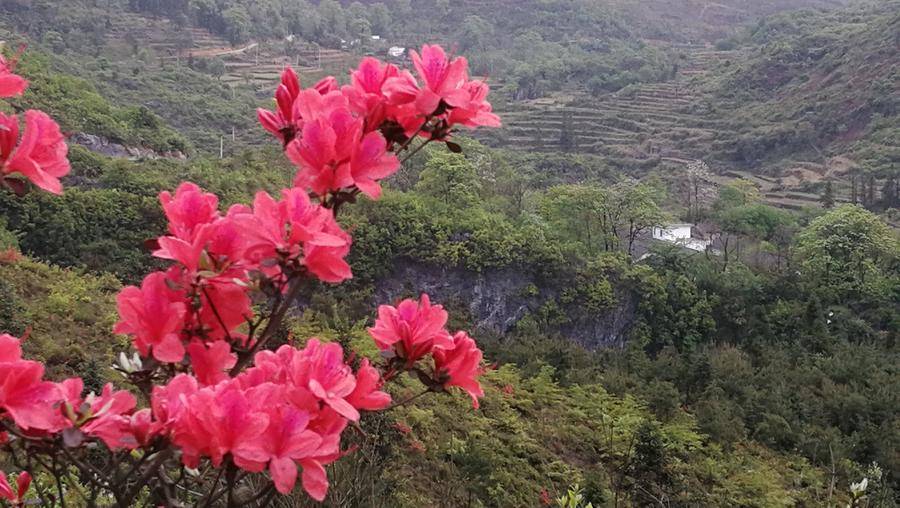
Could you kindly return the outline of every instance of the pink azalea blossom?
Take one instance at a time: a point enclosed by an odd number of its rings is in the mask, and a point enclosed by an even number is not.
[[[99,396],[93,393],[82,399],[83,381],[79,378],[69,378],[58,385],[63,397],[63,414],[66,418],[65,428],[76,426],[86,435],[101,439],[110,449],[137,448],[138,441],[132,433],[131,415],[136,405],[136,400],[133,395],[126,391],[114,391],[112,384],[106,384]]]
[[[9,61],[0,54],[0,97],[9,97],[21,95],[28,86],[28,82],[20,76],[13,73],[14,69],[14,63]]]
[[[300,354],[294,356],[291,368],[292,381],[298,386],[309,389],[311,393],[333,409],[342,416],[356,422],[359,418],[359,412],[346,399],[353,391],[356,385],[356,381],[350,368],[343,360],[343,350],[339,344],[331,343],[321,343],[317,338],[311,338]]]
[[[356,185],[363,193],[377,199],[381,190],[377,181],[393,174],[399,167],[399,161],[394,154],[388,152],[385,138],[378,132],[370,132],[363,135],[364,120],[353,114],[346,99],[339,93],[330,94],[333,99],[304,91],[300,98],[307,111],[301,137],[288,145],[286,152],[288,158],[300,168],[294,180],[294,186],[309,188],[320,196]]]
[[[448,118],[449,125],[461,125],[471,129],[479,127],[501,127],[500,117],[493,113],[491,104],[485,100],[489,92],[489,86],[485,83],[481,81],[471,81],[465,84],[464,89],[469,95],[468,101],[464,104],[450,110]]]
[[[272,111],[261,108],[257,110],[257,116],[263,128],[274,135],[284,143],[290,142],[302,128],[304,119],[298,99],[301,93],[300,82],[296,72],[288,65],[283,71],[281,77],[281,83],[277,89],[275,95],[276,109]],[[326,77],[310,89],[321,95],[337,90],[337,81],[332,77]]]
[[[159,199],[169,223],[167,228],[174,237],[187,241],[193,239],[195,233],[201,226],[212,223],[219,217],[218,206],[218,198],[215,194],[203,192],[196,184],[189,182],[183,182],[176,190],[174,195],[167,191],[160,192]]]
[[[310,417],[308,413],[280,403],[267,409],[268,425],[265,432],[252,441],[242,443],[234,452],[235,461],[241,467],[250,471],[261,471],[266,465],[278,492],[288,494],[293,490],[298,474],[298,467],[295,461],[312,456],[318,450],[322,440],[320,436],[307,428]]]
[[[447,312],[439,305],[432,306],[428,296],[423,293],[420,302],[409,299],[403,301],[396,307],[385,305],[379,307],[375,326],[368,330],[379,348],[383,350],[393,349],[399,357],[405,359],[410,366],[435,348],[453,348],[453,340],[444,328],[448,318]]]
[[[144,356],[153,355],[158,361],[177,363],[183,359],[185,351],[180,332],[184,329],[187,310],[183,295],[169,287],[166,272],[157,272],[146,276],[140,287],[130,286],[123,289],[116,298],[120,321],[115,325],[114,332],[131,335],[136,349]]]
[[[419,77],[425,85],[420,88],[410,76],[406,74],[390,79],[386,84],[389,96],[394,104],[413,103],[418,114],[423,117],[438,113],[441,101],[450,107],[465,106],[469,100],[469,94],[463,87],[468,81],[468,61],[463,57],[458,57],[451,60],[439,45],[424,45],[420,53],[413,50],[410,54]]]
[[[204,385],[214,385],[229,378],[226,372],[236,364],[237,358],[231,351],[229,344],[224,341],[219,341],[206,345],[199,341],[194,341],[186,348],[191,360],[191,365],[199,382]]]
[[[352,393],[346,398],[347,402],[359,410],[367,410],[371,411],[383,409],[389,406],[391,402],[391,396],[387,393],[380,390],[383,383],[380,374],[377,369],[371,366],[368,359],[363,359],[356,374],[356,385]]]
[[[357,116],[364,118],[364,132],[370,132],[378,129],[387,118],[389,108],[384,90],[386,81],[397,76],[401,73],[395,65],[383,63],[373,57],[366,57],[360,63],[357,69],[351,72],[351,84],[343,87],[342,92],[347,99]]]
[[[482,355],[474,340],[464,331],[459,331],[453,337],[453,346],[449,348],[436,348],[433,353],[436,371],[438,379],[445,379],[444,387],[456,386],[461,388],[469,394],[473,402],[473,407],[479,408],[478,398],[484,397],[484,392],[477,379],[484,371],[481,367]]]
[[[183,462],[186,466],[197,468],[200,457],[208,457],[215,467],[219,467],[225,455],[232,452],[240,445],[257,438],[268,426],[268,416],[259,410],[243,390],[236,383],[226,382],[212,387],[202,388],[188,397],[176,421],[173,425],[172,438],[175,444],[181,448]]]
[[[70,167],[67,157],[68,147],[58,125],[44,112],[29,109],[25,114],[25,130],[20,140],[19,137],[19,119],[16,115],[8,116],[0,112],[0,175],[21,174],[40,188],[55,194],[59,194],[63,191],[59,179],[69,173]]]
[[[238,217],[245,229],[249,244],[246,255],[265,269],[266,260],[284,258],[301,260],[314,275],[327,282],[340,282],[353,276],[344,258],[349,251],[350,238],[339,226],[330,211],[312,203],[304,190],[296,187],[282,190],[282,200],[276,201],[265,192],[258,193],[254,202],[253,215]]]
[[[6,474],[0,470],[0,499],[4,499],[10,502],[14,506],[19,506],[24,505],[24,498],[30,487],[32,480],[31,475],[26,471],[19,473],[16,482],[16,488],[15,492],[10,485]]]
[[[38,362],[22,360],[20,340],[8,334],[0,334],[0,419],[8,415],[21,429],[56,430],[60,424],[59,412],[52,407],[63,397],[55,383],[43,381],[44,366]]]

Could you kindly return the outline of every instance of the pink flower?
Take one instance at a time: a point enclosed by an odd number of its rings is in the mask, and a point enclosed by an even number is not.
[[[407,366],[411,366],[418,360],[436,348],[453,348],[453,341],[444,327],[449,317],[441,305],[431,306],[428,295],[422,294],[420,303],[410,299],[402,301],[398,307],[383,305],[379,307],[375,326],[368,330],[379,348],[383,350],[393,349],[398,356],[406,360]]]
[[[306,110],[302,136],[288,145],[286,152],[288,158],[300,168],[294,180],[294,186],[309,188],[319,196],[356,186],[365,194],[376,199],[382,190],[376,181],[391,175],[401,166],[395,155],[387,151],[387,144],[380,132],[370,132],[363,136],[363,120],[353,115],[345,98],[338,93],[322,96],[305,90],[299,99]]]
[[[383,409],[389,406],[391,402],[391,395],[380,390],[383,383],[378,370],[371,366],[368,359],[363,359],[356,374],[356,386],[352,393],[346,398],[347,402],[359,410],[370,410],[370,411]]]
[[[489,86],[485,83],[481,81],[469,81],[463,88],[469,95],[468,101],[464,104],[450,110],[448,121],[449,125],[462,125],[468,128],[472,129],[483,126],[486,127],[500,127],[501,123],[500,118],[492,112],[492,105],[486,101],[489,90]]]
[[[219,217],[218,206],[218,198],[215,194],[203,192],[196,184],[189,182],[182,182],[176,190],[174,196],[167,191],[160,192],[159,199],[169,223],[168,227],[171,234],[177,238],[187,241],[192,240],[196,231],[201,226],[212,223]]]
[[[158,385],[153,387],[151,397],[151,405],[153,417],[163,425],[167,430],[171,430],[173,424],[180,418],[186,407],[190,397],[199,390],[198,381],[193,377],[186,374],[178,374],[167,385],[163,386]]]
[[[260,411],[236,383],[226,382],[215,386],[201,389],[188,397],[172,427],[172,438],[174,443],[182,449],[182,459],[185,466],[197,468],[201,457],[209,457],[215,467],[219,467],[225,455],[232,452],[240,445],[256,439],[268,426],[268,416]]]
[[[224,341],[219,341],[206,345],[199,341],[194,341],[186,348],[191,360],[191,365],[199,382],[204,385],[214,385],[229,378],[226,372],[236,364],[237,358],[231,351],[229,344]]]
[[[254,202],[253,214],[238,217],[248,237],[247,256],[262,266],[269,260],[281,257],[300,259],[314,275],[327,282],[340,282],[352,276],[349,266],[344,259],[349,251],[350,238],[339,226],[330,211],[312,203],[304,190],[296,187],[282,190],[282,200],[277,202],[264,192],[258,193]]]
[[[285,144],[293,140],[303,125],[303,113],[297,100],[301,93],[299,78],[291,66],[286,66],[282,73],[281,82],[275,93],[276,111],[270,111],[261,108],[257,110],[257,116],[263,128],[274,135]],[[337,81],[332,77],[327,77],[314,85],[312,90],[321,95],[337,90]]]
[[[3,333],[0,337],[0,417],[9,416],[22,430],[55,430],[61,423],[59,412],[52,407],[63,397],[53,382],[43,381],[44,367],[40,362],[21,360],[21,351],[19,339]]]
[[[451,61],[439,45],[424,45],[420,53],[414,51],[410,52],[417,74],[425,84],[420,89],[410,77],[405,75],[390,79],[386,85],[389,96],[394,104],[414,103],[417,113],[423,117],[439,114],[439,107],[442,101],[449,107],[465,106],[469,100],[469,93],[463,88],[468,80],[468,61],[463,57],[457,57]]]
[[[271,407],[268,411],[268,425],[265,432],[252,441],[241,444],[234,452],[235,461],[240,467],[253,472],[261,471],[267,465],[278,493],[287,494],[293,490],[298,475],[297,460],[313,456],[323,441],[320,436],[307,428],[310,417],[307,412],[282,404]]]
[[[31,475],[26,471],[21,472],[18,476],[16,482],[16,492],[13,491],[4,472],[0,470],[0,499],[4,499],[11,502],[13,506],[19,506],[24,505],[24,498],[28,491],[32,480]]]
[[[449,348],[436,348],[433,353],[437,378],[444,379],[444,387],[457,386],[466,391],[471,397],[475,408],[479,407],[478,398],[483,397],[484,393],[477,379],[483,371],[481,367],[482,355],[475,342],[466,332],[460,331],[453,336],[453,346]]]
[[[64,398],[63,413],[66,417],[66,423],[60,429],[76,426],[86,435],[101,439],[111,449],[135,449],[139,442],[131,432],[131,414],[136,405],[136,399],[128,391],[114,391],[112,384],[106,384],[99,396],[92,393],[82,400],[83,383],[80,378],[70,378],[57,385]]]
[[[84,402],[89,408],[87,415],[88,419],[79,429],[87,435],[99,438],[111,449],[118,449],[125,448],[132,449],[137,446],[137,441],[130,433],[130,414],[134,410],[136,403],[134,396],[125,390],[114,391],[111,384],[106,384],[99,396],[92,393],[85,398]]]
[[[305,251],[304,263],[309,271],[324,282],[339,283],[352,277],[352,271],[345,259],[349,252],[352,241],[351,236],[342,229],[335,221],[327,222],[323,232],[342,239],[344,244],[340,246],[330,246],[310,244]]]
[[[47,115],[41,111],[29,110],[25,112],[25,127],[23,136],[19,140],[19,121],[17,115],[8,116],[0,113],[0,174],[5,175],[16,173],[23,175],[41,189],[57,194],[62,193],[62,186],[59,179],[69,173],[70,167],[67,157],[68,148],[58,125]]]
[[[200,299],[201,306],[193,332],[208,340],[222,340],[227,338],[244,340],[244,337],[236,337],[235,330],[253,316],[250,299],[245,288],[229,282],[227,283],[214,281],[203,286],[200,290]]]
[[[133,437],[135,446],[128,446],[128,448],[137,447],[143,447],[147,446],[161,429],[160,423],[153,421],[151,409],[146,408],[133,413],[130,417],[128,423],[128,434]]]
[[[291,376],[294,384],[307,389],[316,397],[322,401],[343,417],[356,422],[360,416],[357,410],[346,399],[354,390],[356,386],[356,381],[350,368],[343,360],[343,350],[339,344],[331,343],[320,343],[318,339],[311,338],[304,349],[293,358]]]
[[[351,72],[351,84],[343,87],[342,92],[347,98],[352,108],[358,117],[364,118],[364,132],[370,132],[379,128],[386,119],[388,114],[387,98],[384,92],[384,86],[388,79],[399,76],[400,70],[392,64],[386,64],[372,57],[366,57],[360,63],[357,69]]]
[[[6,59],[0,53],[0,97],[10,97],[22,94],[28,85],[27,80],[13,73],[14,67],[14,63]]]
[[[166,272],[156,272],[147,276],[142,283],[140,288],[129,286],[123,289],[117,297],[117,307],[121,320],[115,325],[114,332],[133,336],[134,346],[144,356],[152,354],[158,361],[176,363],[183,359],[185,352],[182,342],[181,333],[185,325],[184,321],[187,311],[183,294],[173,290],[168,285]]]

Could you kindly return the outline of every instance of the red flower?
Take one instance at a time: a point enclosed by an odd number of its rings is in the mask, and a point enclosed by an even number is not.
[[[453,336],[453,346],[445,349],[436,348],[433,353],[437,378],[444,379],[444,387],[457,386],[466,391],[471,397],[475,408],[479,407],[478,398],[483,397],[484,393],[477,379],[483,371],[481,367],[482,355],[475,342],[466,332],[460,331]]]
[[[542,488],[540,494],[540,501],[541,505],[546,506],[553,506],[553,501],[549,493],[546,488]]]
[[[452,348],[454,343],[444,327],[449,317],[441,305],[431,306],[428,295],[422,294],[420,303],[410,299],[402,301],[398,307],[383,305],[379,307],[375,326],[367,329],[381,350],[393,349],[399,357],[405,359],[410,366],[435,348]]]
[[[10,97],[22,94],[28,85],[27,80],[13,73],[14,67],[14,62],[7,61],[0,53],[0,97]]]
[[[167,275],[163,272],[156,272],[147,276],[142,283],[140,288],[129,286],[123,289],[117,296],[117,307],[121,320],[115,325],[114,332],[132,335],[135,348],[144,356],[153,355],[158,361],[176,363],[183,359],[185,352],[180,332],[184,329],[187,309],[184,299],[184,295],[170,288],[167,282]]]
[[[70,167],[67,157],[68,148],[58,125],[46,114],[40,111],[28,110],[25,114],[25,129],[21,139],[19,139],[19,121],[17,116],[7,116],[0,112],[0,174],[5,175],[16,173],[23,175],[41,189],[57,194],[62,193],[62,186],[59,179],[69,173]]]

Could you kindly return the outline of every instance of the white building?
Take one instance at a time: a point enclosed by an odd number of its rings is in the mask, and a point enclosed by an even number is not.
[[[388,53],[391,57],[395,58],[399,58],[402,57],[405,53],[406,49],[402,47],[393,46],[388,49]]]
[[[685,223],[677,223],[659,227],[654,227],[652,234],[654,239],[678,245],[688,249],[700,252],[704,252],[710,247],[710,241],[703,239],[693,237],[693,224]]]

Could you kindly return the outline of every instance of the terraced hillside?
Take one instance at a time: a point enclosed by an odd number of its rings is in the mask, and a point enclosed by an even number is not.
[[[306,82],[312,82],[328,75],[341,75],[356,64],[361,57],[344,50],[323,48],[315,44],[298,43],[287,49],[283,45],[271,41],[259,44],[255,43],[245,51],[238,51],[216,55],[223,58],[227,71],[221,80],[229,84],[249,86],[256,90],[269,92],[274,88],[285,65],[291,65],[301,74]]]
[[[505,123],[504,129],[496,135],[496,141],[516,145],[527,144],[537,150],[600,154],[634,163],[669,160],[674,162],[705,157],[705,150],[721,122],[707,114],[694,81],[695,77],[708,72],[722,62],[737,56],[734,52],[713,50],[704,45],[679,47],[683,54],[676,78],[668,82],[633,85],[615,93],[592,97],[584,92],[505,104],[497,107]]]

